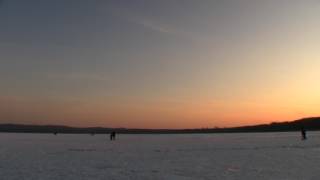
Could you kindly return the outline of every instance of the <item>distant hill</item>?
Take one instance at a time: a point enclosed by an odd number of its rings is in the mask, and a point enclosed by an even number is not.
[[[224,133],[247,132],[270,132],[293,131],[297,131],[304,127],[308,130],[320,130],[320,117],[313,117],[309,118],[305,118],[293,121],[283,122],[273,122],[275,123],[257,125],[236,127],[228,128],[213,128],[191,129],[138,129],[116,128],[90,127],[86,128],[71,127],[67,126],[47,125],[32,125],[10,124],[0,124],[0,132],[5,132],[28,133],[68,133],[91,134],[102,134],[109,133],[115,130],[117,133],[132,134],[162,134],[169,133],[167,134],[182,133]]]
[[[246,126],[231,128],[227,128],[226,130],[234,131],[239,132],[267,132],[286,131],[297,131],[301,129],[302,126],[308,130],[320,130],[320,117],[310,117],[308,118],[303,118],[298,120],[283,122],[275,122],[268,124],[254,125],[250,126]]]

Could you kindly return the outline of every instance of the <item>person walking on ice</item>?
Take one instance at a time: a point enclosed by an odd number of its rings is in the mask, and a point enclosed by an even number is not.
[[[113,141],[116,139],[116,133],[114,131],[110,133],[110,140]]]
[[[307,139],[306,130],[303,125],[301,128],[301,136],[302,140],[306,140]]]

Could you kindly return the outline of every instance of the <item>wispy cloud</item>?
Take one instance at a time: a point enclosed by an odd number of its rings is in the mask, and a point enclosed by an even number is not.
[[[160,25],[160,24],[153,21],[142,18],[139,19],[132,19],[131,21],[137,24],[139,24],[145,27],[146,28],[162,33],[166,33],[175,34],[178,32],[172,28],[167,27],[163,25]]]
[[[162,22],[156,21],[156,20],[146,16],[140,15],[140,14],[126,8],[121,7],[117,7],[113,9],[114,16],[115,15],[124,19],[132,23],[143,26],[144,28],[157,32],[167,34],[182,36],[186,36],[191,34],[186,32],[178,28]]]

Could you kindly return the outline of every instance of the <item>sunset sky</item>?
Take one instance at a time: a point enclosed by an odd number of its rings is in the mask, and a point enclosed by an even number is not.
[[[0,123],[49,124],[76,126],[92,126],[142,128],[181,128],[224,127],[292,120],[299,118],[320,115],[320,0],[314,0],[81,0],[1,0],[0,6]]]

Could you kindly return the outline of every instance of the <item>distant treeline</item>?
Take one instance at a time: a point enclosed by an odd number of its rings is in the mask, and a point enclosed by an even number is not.
[[[64,133],[95,134],[104,134],[109,133],[114,131],[118,133],[129,134],[168,134],[191,133],[225,133],[248,132],[270,132],[293,131],[298,131],[303,127],[308,130],[320,130],[320,117],[313,117],[287,122],[281,122],[266,124],[247,126],[236,127],[228,128],[212,128],[190,129],[138,129],[116,128],[109,128],[97,127],[83,128],[63,126],[49,125],[31,125],[9,124],[0,124],[0,132],[5,132],[28,133]]]

